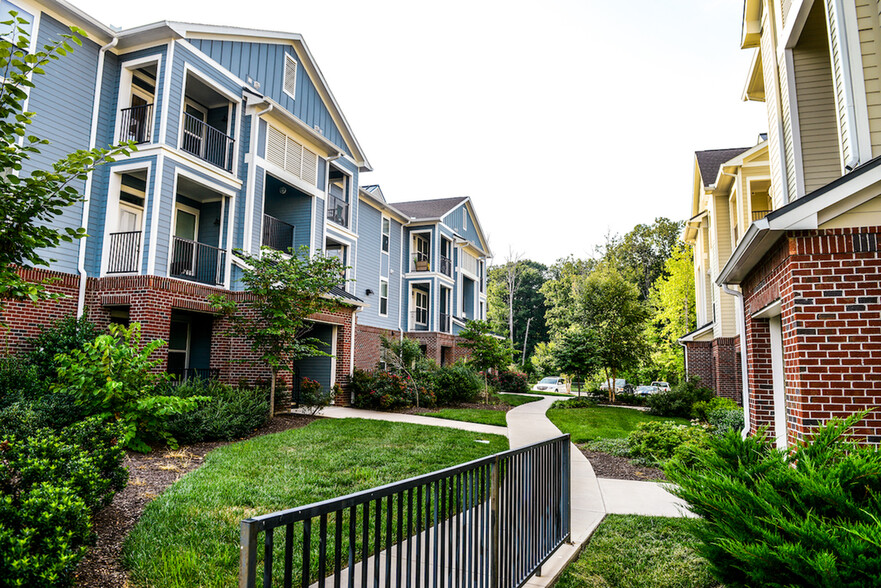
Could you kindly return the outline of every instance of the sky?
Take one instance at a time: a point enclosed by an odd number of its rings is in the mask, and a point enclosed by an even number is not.
[[[744,103],[741,99],[751,53],[739,48],[742,2],[734,0],[545,0],[538,2],[479,0],[447,0],[441,3],[350,0],[307,2],[264,0],[258,3],[193,0],[153,0],[136,4],[104,0],[70,0],[104,24],[127,28],[166,19],[301,33],[374,170],[361,175],[361,184],[380,184],[389,202],[470,195],[498,264],[513,255],[550,264],[564,256],[589,257],[608,234],[621,234],[661,216],[681,221],[689,216],[695,150],[753,146],[767,125],[763,103]]]

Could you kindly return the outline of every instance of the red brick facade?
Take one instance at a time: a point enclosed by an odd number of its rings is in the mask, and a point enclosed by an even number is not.
[[[113,309],[127,309],[129,322],[140,323],[143,341],[169,338],[172,310],[187,311],[212,316],[210,368],[217,371],[220,380],[230,384],[268,380],[271,374],[268,368],[251,349],[248,340],[233,334],[229,319],[217,314],[206,298],[211,294],[221,294],[239,302],[247,302],[250,295],[175,279],[153,276],[121,276],[87,279],[85,303],[89,320],[103,330],[110,322]],[[26,349],[28,341],[38,335],[41,329],[57,320],[76,313],[79,276],[39,270],[22,270],[22,276],[35,281],[56,278],[48,289],[66,296],[60,299],[42,302],[37,305],[23,302],[9,301],[0,315],[0,319],[10,327],[3,332],[5,350],[12,352]],[[338,309],[309,317],[316,321],[337,325],[335,381],[342,385],[344,392],[334,400],[339,404],[349,404],[347,385],[351,371],[354,309],[341,305]],[[156,358],[161,360],[159,371],[166,370],[167,350],[161,349],[156,352]],[[281,377],[290,390],[290,377],[285,372]]]
[[[406,332],[405,336],[416,341],[425,347],[426,356],[440,366],[454,363],[469,356],[468,350],[461,346],[461,338],[450,334],[435,332]],[[398,339],[402,336],[400,331],[384,329],[357,324],[356,329],[355,356],[354,367],[364,370],[374,370],[381,359],[381,339],[383,335],[389,338]]]
[[[857,411],[881,405],[881,254],[881,227],[856,228],[790,232],[756,266],[743,282],[749,369],[751,430],[767,425],[772,433],[774,426],[771,356],[771,332],[768,318],[750,318],[776,300],[780,300],[786,403],[787,439],[791,443],[804,440],[817,425],[833,416],[845,417]],[[881,442],[881,414],[872,412],[855,432],[875,443]]]
[[[739,336],[731,338],[717,338],[710,341],[691,341],[686,344],[686,349],[688,364],[688,375],[698,377],[703,385],[714,390],[717,396],[729,398],[741,404],[742,396],[742,387],[740,345]]]

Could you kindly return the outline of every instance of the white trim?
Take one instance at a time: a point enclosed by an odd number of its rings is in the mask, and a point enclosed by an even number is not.
[[[103,226],[102,252],[99,272],[101,277],[106,277],[109,258],[109,235],[118,224],[118,216],[119,196],[121,188],[121,175],[130,171],[146,170],[146,179],[141,226],[142,235],[139,247],[139,262],[136,274],[140,274],[143,266],[143,256],[146,239],[148,205],[150,201],[150,184],[152,162],[142,162],[116,165],[111,169]],[[117,220],[113,220],[115,214]]]
[[[284,61],[282,69],[282,85],[283,93],[285,94],[293,100],[296,100],[297,77],[299,69],[299,63],[290,53],[284,52]],[[294,80],[293,78],[294,89],[293,93],[287,91],[287,81],[288,63],[289,61],[294,63]]]
[[[344,192],[344,201],[349,205],[347,224],[341,225],[326,216],[327,208],[325,211],[326,224],[331,223],[336,227],[351,233],[350,225],[352,224],[354,213],[354,174],[345,169],[340,166],[334,165],[332,161],[326,161],[326,173],[325,192],[329,198],[331,195],[331,182],[329,176],[331,167],[344,175],[348,178]],[[328,197],[325,201],[329,201]]]
[[[787,439],[786,404],[785,363],[783,345],[782,321],[780,315],[769,317],[771,366],[772,370],[773,404],[776,443],[777,449],[785,449],[788,445]]]
[[[397,311],[398,315],[398,331],[403,333],[403,315],[402,311],[403,303],[402,298],[404,294],[404,271],[403,267],[404,259],[404,225],[399,223],[399,241],[400,245],[399,264],[399,280],[398,303],[398,307]]]
[[[157,157],[154,185],[155,191],[155,199],[149,212],[151,216],[150,235],[150,247],[148,260],[147,275],[155,275],[156,267],[157,245],[159,214],[159,208],[161,204],[161,196],[163,181],[164,156],[161,152]],[[176,192],[176,175],[172,191]]]
[[[167,138],[169,111],[169,107],[171,91],[171,85],[173,65],[173,57],[174,41],[169,41],[167,45],[162,98],[162,104],[159,135],[159,143],[163,144],[167,144]],[[158,77],[159,70],[157,70],[157,83]]]
[[[383,317],[388,317],[389,297],[389,282],[388,278],[380,277],[379,280],[379,285],[378,296],[379,300],[378,307],[378,316]],[[384,314],[382,311],[382,286],[384,282],[386,286],[386,311]]]
[[[162,144],[147,144],[143,146],[140,146],[138,152],[134,156],[141,157],[162,154],[177,163],[193,167],[213,180],[218,182],[222,182],[227,186],[235,190],[240,190],[243,184],[242,180],[225,171],[220,168],[213,165],[190,154]]]
[[[301,179],[276,164],[256,155],[257,151],[252,151],[256,165],[263,167],[265,171],[275,176],[280,180],[311,196],[325,200],[325,193],[316,187]]]
[[[860,31],[857,19],[855,3],[846,2],[841,5],[846,23],[845,27],[851,86],[848,90],[852,92],[854,104],[853,123],[856,128],[857,142],[851,136],[851,143],[857,143],[857,156],[859,165],[872,159],[872,145],[863,67],[862,50],[860,40]]]
[[[337,352],[337,330],[340,325],[332,324],[331,333],[332,340],[331,343],[330,358],[331,362],[330,377],[330,384],[331,392],[336,382]]]
[[[147,64],[156,63],[157,75],[153,98],[153,105],[149,127],[150,131],[150,140],[147,145],[156,144],[157,138],[154,129],[157,111],[156,107],[159,78],[159,74],[162,70],[162,55],[158,53],[120,63],[120,80],[117,95],[116,118],[115,123],[113,144],[118,144],[121,137],[121,121],[118,116],[122,109],[130,107],[122,104],[131,102],[125,98],[131,96],[132,90],[136,86],[132,83],[133,71]],[[160,135],[163,133],[160,121]],[[139,89],[142,93],[146,94],[145,90]]]
[[[191,171],[186,169],[187,168],[176,167],[175,171],[176,175],[183,176],[201,185],[211,191],[216,192],[221,196],[232,197],[237,193],[237,189],[227,186],[210,185],[206,183],[206,179]],[[209,202],[212,200],[207,200],[203,202]]]
[[[391,218],[385,214],[381,214],[380,233],[380,250],[381,254],[390,255],[390,244],[391,222]],[[384,248],[383,246],[386,241],[388,243],[388,248]],[[385,232],[386,222],[388,226],[388,233]],[[385,242],[382,237],[387,237]]]
[[[795,198],[799,198],[805,195],[804,170],[804,166],[801,142],[799,115],[797,97],[797,90],[795,76],[795,69],[793,51],[792,49],[786,49],[784,53],[784,57],[786,65],[790,118],[790,131],[792,135],[793,157],[795,170],[796,190]]]

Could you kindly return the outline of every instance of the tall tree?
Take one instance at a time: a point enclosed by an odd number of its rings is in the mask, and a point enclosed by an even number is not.
[[[135,148],[130,144],[104,149],[78,150],[55,162],[50,170],[36,169],[26,174],[20,172],[30,167],[28,161],[50,142],[33,135],[28,130],[36,114],[24,109],[28,89],[35,87],[36,78],[43,73],[46,65],[73,51],[72,45],[82,45],[80,37],[88,36],[80,29],[71,26],[71,32],[33,52],[29,52],[30,42],[28,32],[22,27],[29,23],[12,11],[8,20],[0,23],[3,31],[12,31],[0,40],[0,170],[4,170],[0,177],[0,311],[5,299],[28,299],[34,302],[58,296],[46,290],[45,284],[26,281],[17,273],[20,267],[47,266],[54,261],[47,251],[63,243],[85,237],[85,228],[59,227],[54,221],[66,208],[81,200],[80,190],[89,173],[99,166],[121,155],[127,155]]]
[[[695,328],[696,318],[694,312],[695,296],[693,256],[692,247],[681,242],[665,264],[665,274],[655,282],[650,293],[649,300],[651,318],[648,336],[652,350],[651,357],[651,364],[658,373],[656,377],[676,380],[684,376],[684,363],[681,348],[677,343],[678,338]]]
[[[540,289],[546,281],[547,267],[541,263],[527,259],[519,261],[519,275],[517,287],[513,299],[513,334],[511,338],[514,348],[522,354],[525,345],[526,356],[530,355],[536,343],[547,340],[547,329],[544,316],[546,312],[545,298]],[[509,299],[506,278],[507,264],[491,268],[488,273],[488,320],[496,331],[501,332],[507,330],[508,313],[509,309],[508,303]],[[527,339],[527,322],[529,326]]]
[[[639,224],[622,237],[607,237],[604,255],[605,261],[614,264],[639,290],[641,300],[648,300],[653,283],[665,273],[664,263],[672,254],[677,245],[683,224],[660,216],[651,225]]]
[[[344,274],[344,268],[338,258],[319,255],[310,258],[308,247],[303,246],[298,253],[289,255],[264,247],[260,256],[246,256],[247,264],[241,275],[246,291],[253,295],[249,301],[238,304],[221,295],[211,295],[211,301],[230,316],[235,331],[249,339],[252,348],[271,369],[270,417],[274,416],[275,392],[278,372],[283,369],[293,372],[294,362],[305,357],[327,355],[321,348],[322,342],[309,334],[314,325],[308,318],[311,314],[334,309],[340,303],[327,295],[340,281],[340,276]]]
[[[511,364],[513,355],[510,342],[492,334],[492,327],[488,321],[468,321],[465,328],[458,334],[462,339],[462,346],[470,351],[470,357],[469,362],[477,369],[484,372],[485,387],[484,392],[485,401],[488,401],[487,371],[493,369],[497,370],[502,369]]]
[[[583,331],[583,335],[593,347],[593,358],[597,367],[602,370],[609,387],[610,401],[615,399],[615,381],[619,373],[636,366],[642,358],[646,349],[643,337],[647,312],[640,300],[637,288],[631,283],[611,264],[602,264],[588,276],[578,279],[573,285],[573,294],[578,322]]]

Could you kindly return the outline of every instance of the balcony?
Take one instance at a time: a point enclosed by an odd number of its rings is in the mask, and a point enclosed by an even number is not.
[[[109,240],[107,274],[134,273],[139,272],[141,231],[110,233]]]
[[[349,203],[335,196],[329,194],[327,197],[327,219],[332,221],[337,224],[344,227],[348,225]]]
[[[449,333],[451,330],[451,316],[446,313],[439,313],[439,331],[445,333]]]
[[[440,256],[440,269],[441,273],[449,277],[452,277],[452,260],[449,258],[444,256]]]
[[[169,276],[211,285],[222,285],[224,281],[225,261],[226,252],[218,248],[191,240],[178,237],[173,237],[172,263],[170,267]]]
[[[181,145],[181,149],[228,172],[232,170],[234,147],[235,140],[218,129],[211,126],[205,122],[185,111]]]
[[[762,219],[772,212],[772,210],[752,210],[752,221],[754,222]]]
[[[294,246],[294,241],[295,227],[268,214],[263,214],[263,228],[262,245],[286,253],[290,251]]]
[[[430,267],[429,256],[424,253],[414,253],[413,256],[413,271],[430,271]]]
[[[428,309],[417,309],[410,312],[410,322],[412,331],[429,331],[428,322]]]
[[[133,142],[137,144],[150,143],[151,139],[153,120],[153,103],[125,108],[120,111],[120,142]]]

